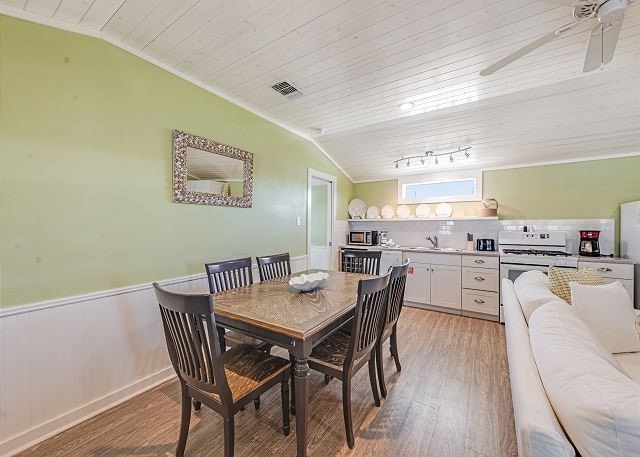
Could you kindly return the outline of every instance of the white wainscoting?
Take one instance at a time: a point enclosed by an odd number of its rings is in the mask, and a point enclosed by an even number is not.
[[[10,456],[175,376],[169,361],[156,300],[150,283],[135,286],[0,310],[0,456]],[[186,293],[208,293],[206,276],[201,274],[161,282],[166,287]],[[307,256],[291,258],[293,272],[307,269]],[[254,266],[254,279],[258,280],[257,268]]]

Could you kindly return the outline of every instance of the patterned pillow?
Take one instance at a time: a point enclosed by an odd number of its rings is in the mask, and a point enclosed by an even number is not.
[[[637,332],[639,337],[640,339],[640,314],[637,314],[635,322],[636,333]]]
[[[576,282],[583,285],[601,285],[605,284],[598,272],[596,270],[587,268],[578,271],[550,266],[548,275],[549,277],[549,284],[553,293],[571,305],[571,291],[569,283],[572,282]]]

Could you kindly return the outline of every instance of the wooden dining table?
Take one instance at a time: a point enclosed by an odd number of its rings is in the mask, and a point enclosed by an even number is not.
[[[331,334],[352,318],[357,298],[358,282],[362,279],[372,278],[370,275],[330,271],[328,280],[318,289],[311,292],[299,292],[288,285],[289,279],[302,273],[310,273],[318,270],[309,270],[303,272],[222,292],[214,296],[215,317],[218,326],[242,332],[259,339],[288,350],[294,363],[297,457],[306,457],[308,435],[309,397],[309,370],[308,359],[314,346]]]

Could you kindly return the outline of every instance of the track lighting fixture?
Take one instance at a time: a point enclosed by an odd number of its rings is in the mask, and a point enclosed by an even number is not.
[[[449,163],[454,163],[456,158],[456,154],[464,153],[464,157],[468,159],[470,155],[469,151],[471,147],[466,147],[464,148],[458,147],[457,150],[437,153],[433,151],[429,150],[419,155],[415,155],[401,158],[394,161],[394,167],[398,170],[400,162],[404,162],[406,159],[406,166],[410,167],[413,165],[417,165],[417,159],[419,159],[419,164],[423,166],[427,164],[429,158],[433,157],[435,166],[439,164],[439,157],[449,155]]]

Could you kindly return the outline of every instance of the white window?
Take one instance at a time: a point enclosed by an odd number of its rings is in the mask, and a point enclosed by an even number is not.
[[[398,203],[402,204],[447,202],[482,201],[482,171],[469,171],[467,172],[443,173],[402,177],[398,179]]]

